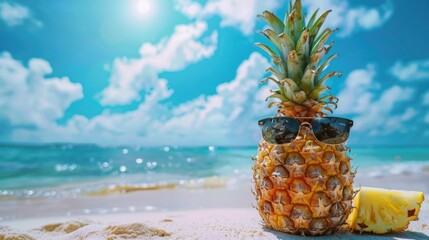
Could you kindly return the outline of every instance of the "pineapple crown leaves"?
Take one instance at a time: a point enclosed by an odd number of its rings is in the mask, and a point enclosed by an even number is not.
[[[296,0],[293,5],[291,0],[289,9],[286,13],[283,21],[269,11],[265,11],[258,16],[267,22],[271,28],[258,32],[267,38],[272,44],[274,48],[262,43],[254,43],[271,57],[272,66],[267,69],[273,75],[261,81],[262,82],[271,81],[277,85],[278,89],[270,91],[273,93],[266,99],[278,99],[282,105],[303,105],[311,99],[311,104],[308,104],[316,114],[324,115],[328,112],[332,113],[332,108],[336,108],[338,99],[330,93],[330,88],[324,84],[329,79],[335,76],[341,76],[341,72],[331,72],[322,76],[332,60],[338,56],[338,54],[334,54],[324,59],[333,45],[333,41],[330,45],[326,45],[329,38],[337,29],[333,29],[327,28],[321,31],[321,27],[331,10],[326,11],[318,17],[318,9],[313,13],[306,24],[300,0]],[[276,102],[269,104],[269,107],[274,106]]]

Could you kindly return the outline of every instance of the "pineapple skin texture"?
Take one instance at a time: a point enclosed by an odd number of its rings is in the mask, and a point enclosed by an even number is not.
[[[404,231],[408,226],[411,221],[418,220],[418,215],[420,211],[421,205],[424,200],[424,196],[423,192],[408,191],[390,190],[378,188],[362,187],[354,199],[352,212],[348,217],[346,221],[352,231],[366,232],[378,234],[382,234],[399,231]]]
[[[353,181],[355,174],[351,170],[350,163],[351,159],[347,154],[348,150],[344,144],[338,145],[328,145],[318,142],[312,133],[301,131],[297,139],[288,144],[278,145],[269,144],[262,139],[259,144],[258,153],[253,166],[254,173],[253,178],[255,186],[256,207],[266,226],[272,229],[292,234],[311,235],[323,235],[335,233],[345,225],[345,221],[352,208],[353,194]]]

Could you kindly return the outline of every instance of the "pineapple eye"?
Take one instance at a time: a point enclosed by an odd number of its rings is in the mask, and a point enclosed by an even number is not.
[[[289,173],[285,167],[281,165],[278,166],[277,165],[272,173],[272,176],[275,177],[281,177],[285,178],[289,177]]]
[[[306,176],[313,179],[318,177],[320,176],[324,176],[326,172],[320,165],[315,164],[313,165],[309,165],[306,171]]]
[[[342,215],[343,215],[344,211],[344,210],[340,203],[335,203],[337,204],[332,205],[329,212],[330,212],[330,216],[334,217],[338,217]]]
[[[331,191],[335,191],[337,187],[342,185],[341,182],[341,180],[337,177],[335,176],[331,176],[331,178],[330,176],[326,183],[327,190]]]
[[[308,206],[302,205],[294,205],[294,206],[291,213],[291,217],[296,219],[297,218],[302,217],[304,219],[311,219],[312,215],[312,214]]]

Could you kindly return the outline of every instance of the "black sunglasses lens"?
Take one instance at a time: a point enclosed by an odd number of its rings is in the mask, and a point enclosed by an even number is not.
[[[332,117],[322,118],[313,120],[312,123],[313,132],[316,138],[321,142],[328,144],[339,144],[343,143],[348,139],[350,131],[351,124],[350,120],[340,118]]]
[[[261,128],[262,132],[263,139],[267,142],[273,144],[284,144],[292,142],[297,136],[299,131],[300,123],[297,119],[291,118],[273,118],[271,119],[267,119],[259,124]]]

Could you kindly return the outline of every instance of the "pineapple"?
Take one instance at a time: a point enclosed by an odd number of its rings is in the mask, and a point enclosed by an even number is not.
[[[372,232],[378,234],[388,233],[394,231],[402,231],[406,229],[411,221],[417,220],[421,205],[424,199],[424,196],[422,192],[389,190],[376,188],[362,187],[353,202],[354,208],[346,221],[350,228],[362,232]]]
[[[255,186],[256,207],[266,226],[279,231],[295,234],[310,235],[321,235],[334,233],[343,226],[347,217],[351,210],[354,192],[352,186],[355,173],[351,171],[350,163],[351,159],[347,154],[348,150],[344,144],[334,145],[327,145],[317,141],[311,131],[303,125],[297,139],[288,144],[278,145],[269,144],[262,139],[259,144],[257,156],[254,160],[253,175]],[[291,117],[310,117],[327,116],[336,106],[338,99],[329,92],[329,87],[324,84],[328,78],[342,74],[338,72],[331,72],[321,76],[337,53],[324,59],[333,45],[324,45],[334,30],[328,28],[320,31],[322,25],[330,10],[317,17],[317,11],[313,13],[309,21],[305,23],[300,0],[296,0],[294,4],[290,3],[290,7],[283,22],[273,14],[265,10],[260,16],[272,27],[260,32],[272,42],[274,50],[262,43],[255,44],[270,55],[273,65],[267,69],[273,75],[261,82],[271,81],[277,85],[278,89],[272,90],[272,94],[266,99],[274,99],[268,107],[277,106],[277,115]]]

